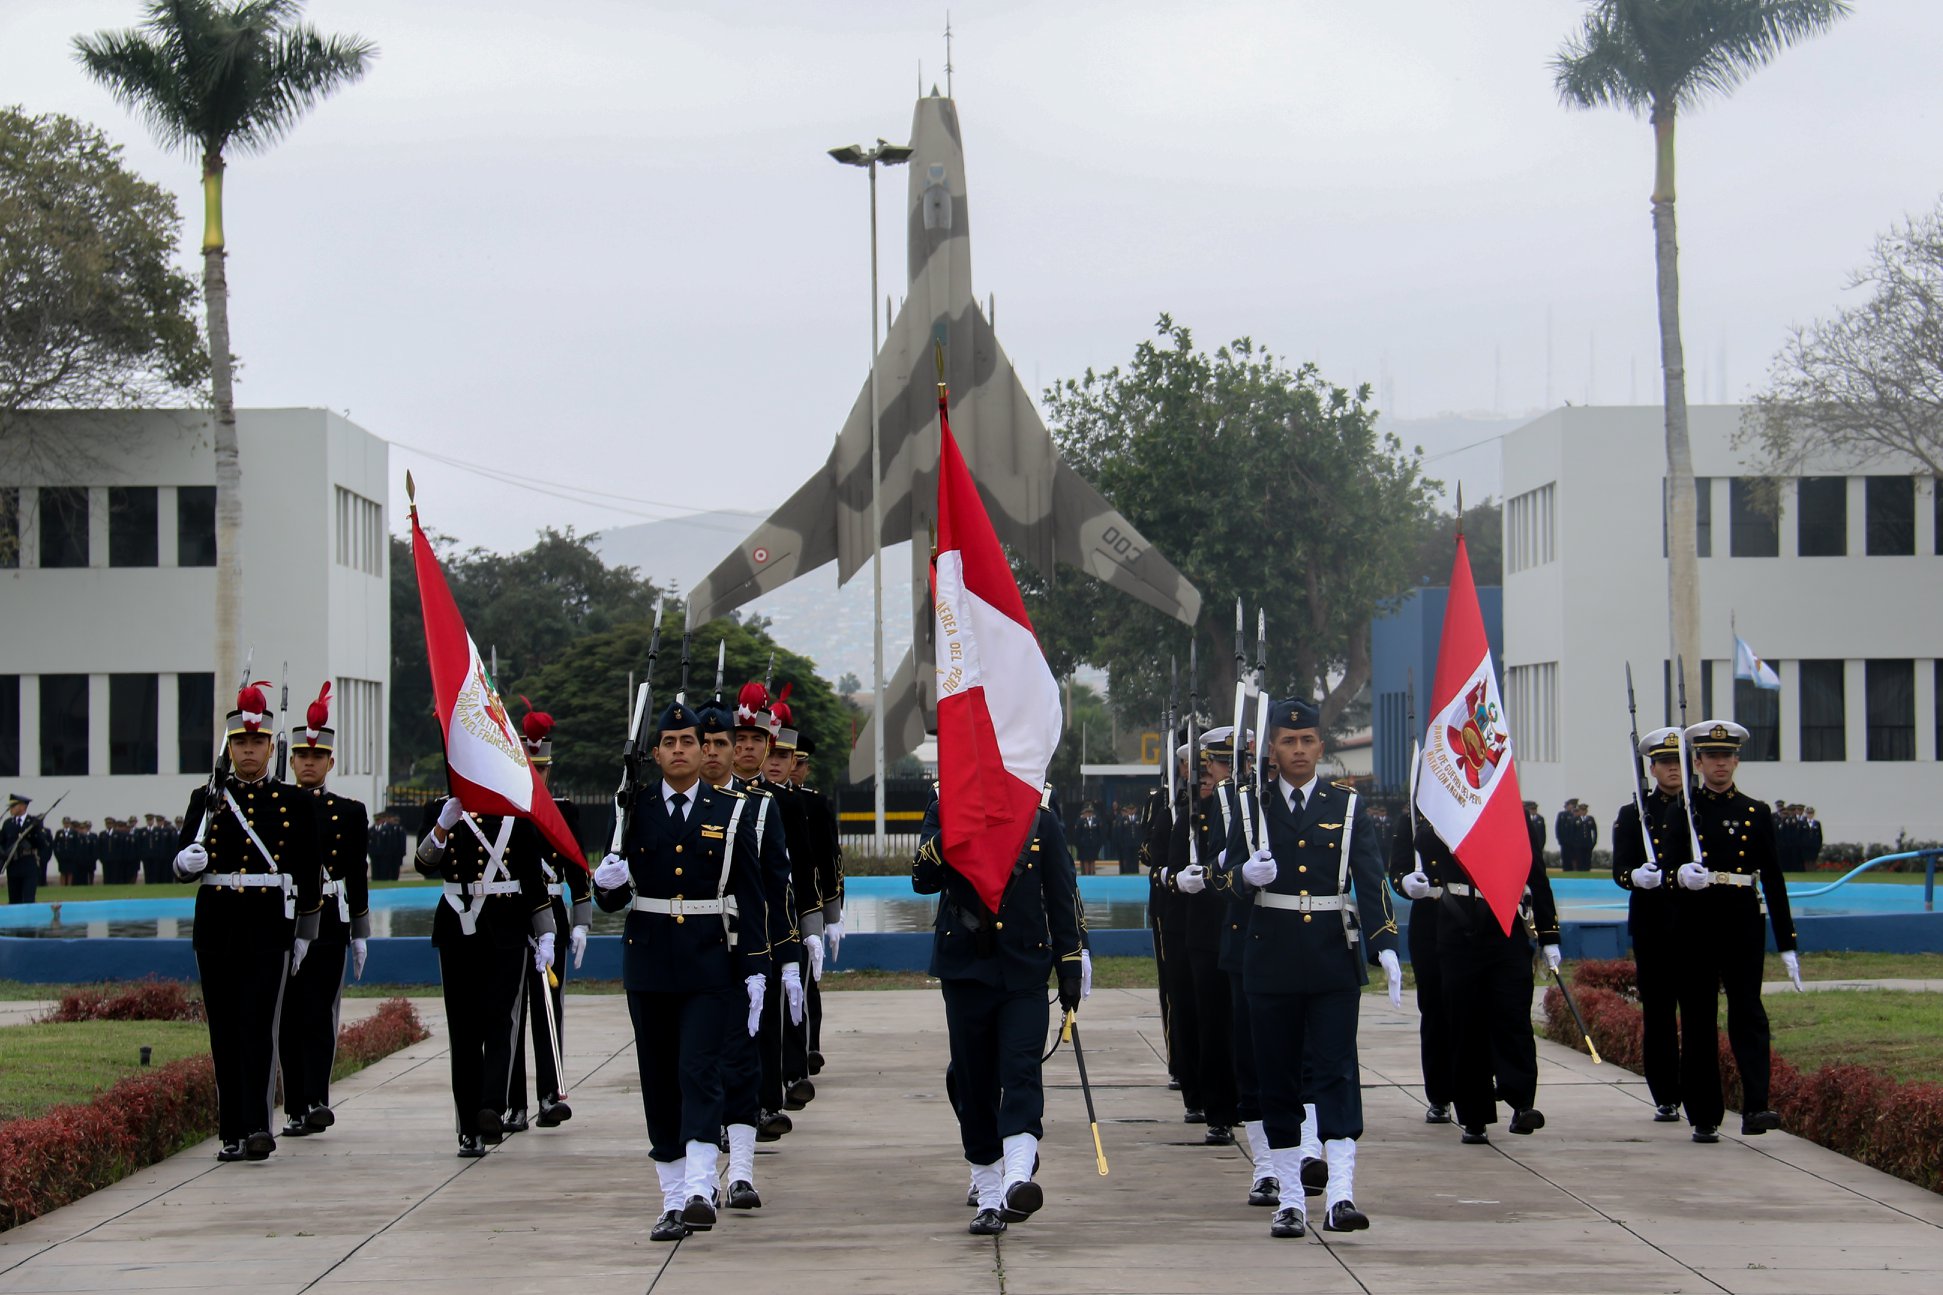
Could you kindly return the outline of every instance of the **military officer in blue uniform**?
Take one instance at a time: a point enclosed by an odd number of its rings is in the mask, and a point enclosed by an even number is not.
[[[1678,1011],[1681,953],[1675,927],[1678,886],[1668,886],[1668,875],[1693,859],[1679,728],[1662,726],[1640,740],[1639,753],[1647,759],[1655,785],[1636,801],[1630,798],[1619,807],[1612,830],[1612,871],[1615,884],[1629,893],[1628,927],[1636,969],[1636,983],[1643,1015],[1643,1067],[1657,1122],[1678,1122],[1682,1097],[1681,1066],[1682,1038]],[[1716,1026],[1711,1012],[1705,1022],[1695,1022],[1688,1035],[1688,1046],[1717,1048]],[[1645,845],[1649,834],[1654,849],[1650,861]]]
[[[1021,850],[996,912],[988,909],[969,880],[948,865],[943,843],[938,799],[926,810],[911,883],[916,894],[940,895],[928,973],[939,980],[945,1006],[950,1052],[948,1081],[979,1208],[968,1230],[975,1235],[995,1234],[1035,1213],[1043,1203],[1043,1190],[1033,1181],[1043,1117],[1042,1055],[1049,1024],[1046,981],[1056,970],[1061,1010],[1077,1009],[1084,991],[1084,962],[1075,870],[1056,814],[1042,805],[1033,832]]]
[[[629,910],[623,937],[623,980],[633,1027],[647,1128],[664,1204],[649,1239],[672,1242],[712,1227],[717,1217],[716,1189],[724,1108],[723,1064],[730,1030],[757,1034],[766,990],[768,918],[751,801],[743,793],[709,786],[701,778],[700,720],[691,708],[677,701],[659,715],[654,750],[660,776],[636,791],[620,855],[608,854],[594,873],[595,903],[605,912]]]
[[[1195,1007],[1197,1052],[1194,1067],[1206,1126],[1203,1143],[1225,1147],[1233,1142],[1232,1128],[1238,1118],[1228,982],[1219,965],[1223,933],[1228,924],[1229,896],[1207,891],[1206,880],[1227,840],[1225,832],[1217,836],[1217,783],[1227,776],[1232,764],[1231,728],[1225,727],[1204,733],[1198,744],[1198,777],[1189,787],[1188,811],[1176,817],[1170,851],[1170,879],[1180,898],[1186,988]]]
[[[1363,1130],[1356,1044],[1362,985],[1367,982],[1366,963],[1384,967],[1393,1005],[1400,1003],[1401,971],[1383,867],[1383,848],[1351,788],[1322,782],[1315,771],[1323,751],[1319,712],[1307,699],[1277,701],[1270,709],[1270,756],[1277,775],[1262,790],[1266,841],[1253,848],[1238,821],[1215,868],[1222,885],[1250,904],[1243,963],[1265,1130],[1280,1183],[1299,1183],[1305,1101],[1312,1105],[1327,1167],[1325,1231],[1367,1229],[1369,1220],[1353,1201],[1356,1142]],[[1306,1209],[1293,1189],[1284,1191],[1270,1227],[1272,1237],[1300,1237],[1306,1233]]]
[[[1680,974],[1679,1008],[1688,1039],[1713,1036],[1721,992],[1727,999],[1727,1031],[1743,1085],[1742,1134],[1755,1135],[1780,1127],[1779,1115],[1770,1108],[1770,1029],[1761,997],[1767,926],[1795,985],[1800,984],[1795,928],[1778,858],[1771,808],[1740,791],[1734,779],[1747,729],[1729,720],[1704,720],[1684,731],[1701,782],[1690,798],[1702,856],[1674,870],[1679,887],[1675,934],[1686,959]],[[1716,1047],[1687,1046],[1681,1050],[1681,1088],[1696,1141],[1716,1141],[1724,1104]]]
[[[214,786],[199,786],[191,795],[173,864],[178,880],[197,884],[193,942],[202,987],[219,1096],[219,1160],[266,1159],[276,1148],[270,1125],[279,1018],[289,975],[300,971],[318,931],[322,873],[314,798],[270,777],[275,719],[259,685],[243,687],[225,725],[228,768]]]
[[[14,793],[7,796],[6,816],[0,823],[0,857],[7,860],[6,866],[9,904],[35,903],[37,888],[45,877],[47,859],[53,851],[54,841],[42,818],[29,814],[30,798]]]
[[[312,800],[318,825],[320,862],[323,869],[319,932],[288,988],[278,1039],[286,1112],[285,1136],[304,1136],[330,1129],[336,1119],[330,1105],[330,1078],[336,1050],[347,954],[354,978],[362,979],[370,932],[366,862],[369,827],[364,804],[326,789],[325,783],[334,766],[335,731],[329,726],[329,682],[307,709],[304,721],[289,733],[289,765],[298,789]]]
[[[1147,914],[1157,968],[1157,987],[1171,1088],[1182,1092],[1185,1108],[1198,1115],[1198,1084],[1192,1080],[1190,1056],[1197,1045],[1191,1004],[1175,1002],[1170,956],[1184,956],[1181,949],[1180,896],[1170,883],[1169,852],[1177,800],[1170,800],[1165,784],[1152,788],[1142,806],[1135,859],[1149,880]],[[1173,744],[1177,780],[1185,781],[1191,775],[1185,742],[1178,733],[1167,735]]]

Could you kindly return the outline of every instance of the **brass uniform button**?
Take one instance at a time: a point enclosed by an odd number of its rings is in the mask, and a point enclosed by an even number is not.
[[[683,869],[677,866],[674,870],[675,875],[679,876],[683,875]]]
[[[681,915],[676,915],[675,920],[677,924],[685,924],[685,917]]]
[[[1298,848],[1306,847],[1306,839],[1299,839],[1297,845],[1298,843]]]
[[[1312,922],[1312,915],[1305,913],[1302,916],[1302,921],[1306,924]]]
[[[1298,873],[1306,873],[1307,869],[1306,865],[1298,865]]]
[[[995,929],[1003,930],[1003,921],[995,922]]]
[[[683,846],[678,843],[675,847],[675,851],[678,853],[682,852]]]

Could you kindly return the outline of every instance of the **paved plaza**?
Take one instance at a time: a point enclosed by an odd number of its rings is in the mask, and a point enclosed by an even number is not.
[[[645,1237],[657,1211],[625,1005],[621,997],[570,997],[568,1023],[575,1120],[559,1129],[516,1135],[482,1161],[456,1159],[439,1001],[417,1001],[433,1036],[337,1086],[338,1127],[325,1136],[283,1142],[269,1162],[219,1165],[208,1142],[0,1237],[0,1292],[189,1291],[438,1293],[768,1295],[1148,1293],[1695,1292],[1795,1295],[1933,1292],[1943,1267],[1943,1199],[1782,1133],[1696,1147],[1682,1125],[1655,1125],[1639,1078],[1541,1040],[1541,1104],[1551,1124],[1531,1138],[1494,1131],[1490,1147],[1460,1147],[1454,1128],[1425,1126],[1416,1092],[1416,1019],[1366,995],[1361,1040],[1367,1131],[1360,1156],[1358,1202],[1374,1220],[1368,1233],[1271,1241],[1268,1210],[1243,1205],[1249,1170],[1237,1149],[1203,1148],[1166,1084],[1153,991],[1097,992],[1083,1012],[1083,1037],[1112,1173],[1098,1177],[1070,1051],[1050,1060],[1043,1212],[995,1240],[967,1236],[966,1174],[942,1091],[946,1036],[935,991],[851,992],[826,996],[826,1069],[793,1134],[760,1150],[757,1176],[767,1204],[671,1247]]]

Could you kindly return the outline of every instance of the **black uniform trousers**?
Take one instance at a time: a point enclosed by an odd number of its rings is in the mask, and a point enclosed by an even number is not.
[[[274,1094],[279,1020],[287,979],[289,951],[240,939],[196,951],[219,1101],[219,1136],[224,1143],[241,1141],[253,1133],[269,1131]]]
[[[1244,1123],[1262,1119],[1259,1088],[1250,1013],[1242,974],[1237,972],[1224,973],[1229,993],[1228,1016],[1230,1029],[1235,1099],[1235,1122]]]
[[[310,945],[305,958],[286,988],[278,1041],[286,1114],[300,1116],[316,1105],[329,1105],[331,1073],[336,1050],[348,941],[347,928],[333,920]]]
[[[762,1111],[774,1112],[783,1110],[785,1084],[784,1061],[786,1042],[786,1013],[779,966],[773,961],[766,975],[766,986],[757,1039],[759,1072],[758,1105]]]
[[[1217,950],[1190,949],[1183,961],[1188,964],[1199,1046],[1196,1070],[1202,1107],[1210,1125],[1232,1126],[1237,1120],[1237,1089],[1234,1065],[1231,992],[1228,974],[1219,970]],[[1207,903],[1220,902],[1208,896]]]
[[[1671,913],[1637,916],[1630,924],[1636,971],[1636,984],[1643,1015],[1643,1064],[1650,1095],[1656,1105],[1679,1106],[1683,1093],[1679,1012],[1682,954],[1674,932]],[[1709,1047],[1712,1051],[1712,1009],[1707,1010]]]
[[[1718,1127],[1725,1108],[1718,1058],[1718,1001],[1722,991],[1727,1001],[1729,1043],[1743,1082],[1742,1111],[1766,1110],[1770,1101],[1770,1027],[1761,998],[1767,923],[1756,904],[1747,903],[1744,912],[1725,916],[1717,910],[1706,914],[1704,923],[1683,924],[1680,941],[1683,947],[1678,996],[1682,1044],[1680,1052],[1681,1090],[1691,1125]]]
[[[746,1000],[739,984],[729,988],[680,993],[629,990],[626,995],[634,1036],[652,1159],[666,1164],[684,1159],[688,1142],[718,1143],[724,1123],[724,1064],[730,1029],[745,1032]]]
[[[23,848],[20,856],[7,866],[8,903],[14,904],[36,903],[37,889],[45,870],[45,865],[38,855]]]
[[[1420,1063],[1426,1100],[1431,1105],[1448,1106],[1455,1098],[1454,1045],[1437,941],[1438,923],[1438,900],[1428,898],[1413,901],[1407,928],[1408,948],[1415,977],[1415,990],[1420,1017]]]
[[[1317,1131],[1323,1141],[1360,1138],[1364,1127],[1357,1059],[1357,1039],[1361,994],[1359,987],[1353,987],[1309,993],[1248,993],[1248,1000],[1264,1128],[1273,1149],[1288,1149],[1300,1146],[1305,1103],[1315,1104]]]
[[[437,946],[443,997],[449,1034],[451,1079],[459,1134],[478,1134],[477,1116],[483,1109],[502,1113],[509,1105],[514,1059],[521,1046],[521,997],[526,974],[531,968],[531,953],[524,944],[499,945],[489,933],[482,931],[474,935],[449,939]]]
[[[1184,1107],[1191,1110],[1204,1109],[1205,1098],[1200,1065],[1202,1053],[1198,1008],[1184,924],[1166,923],[1156,932],[1157,947],[1165,947],[1160,961],[1167,1004],[1166,1026],[1169,1057],[1174,1077],[1180,1084]]]
[[[1438,957],[1454,1047],[1454,1102],[1459,1124],[1476,1127],[1497,1122],[1497,1099],[1520,1111],[1534,1106],[1538,1079],[1535,1039],[1531,1021],[1533,948],[1519,924],[1506,936],[1487,903],[1480,899],[1447,896],[1439,902]]]
[[[1159,920],[1152,910],[1150,901],[1149,918],[1148,923],[1156,967],[1157,998],[1162,1026],[1164,1045],[1167,1051],[1166,1062],[1170,1077],[1179,1083],[1179,1074],[1173,1054],[1174,1050],[1171,1038],[1170,1003],[1168,992],[1166,966],[1166,945],[1162,938]]]
[[[806,1039],[807,1051],[820,1053],[822,1014],[820,991],[817,981],[809,974],[809,968],[805,966],[802,974],[805,999],[805,1019],[803,1027]],[[806,1058],[803,1074],[807,1075],[808,1067]]]
[[[784,1086],[808,1076],[808,1051],[812,1048],[809,1003],[814,984],[810,969],[807,950],[798,955],[798,963],[805,991],[805,1021],[799,1026],[779,1016],[779,1026],[782,1036],[781,1060],[782,1064],[781,1076]],[[765,1008],[772,996],[780,1007],[780,993],[770,994],[766,990]],[[770,990],[780,990],[779,974],[771,984]],[[781,1109],[780,1105],[770,1109]]]
[[[553,904],[556,937],[553,970],[558,983],[548,988],[543,975],[526,958],[525,987],[521,999],[522,1021],[530,1021],[536,1093],[541,1104],[559,1098],[565,1087],[554,1059],[556,1046],[563,1062],[565,1055],[564,1018],[564,994],[570,951],[570,924],[565,906],[557,897]],[[512,1077],[509,1086],[509,1106],[514,1111],[527,1112],[527,1071],[524,1044],[515,1046]],[[546,1035],[547,1021],[545,1006],[536,996],[545,991],[552,1001],[555,1034],[551,1043]],[[521,1036],[529,1033],[529,1026],[522,1025]]]
[[[988,1165],[1002,1159],[1004,1138],[1021,1132],[1043,1137],[1042,1057],[1050,1018],[1045,988],[1038,986],[1010,991],[972,980],[942,979],[940,984],[946,1011],[950,1056],[948,1088],[957,1115],[965,1157],[973,1165]]]

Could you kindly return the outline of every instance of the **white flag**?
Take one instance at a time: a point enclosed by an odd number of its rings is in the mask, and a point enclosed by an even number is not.
[[[1755,654],[1747,642],[1736,634],[1735,645],[1734,677],[1738,680],[1746,680],[1754,683],[1758,689],[1779,690],[1781,686],[1777,673],[1771,667]]]

